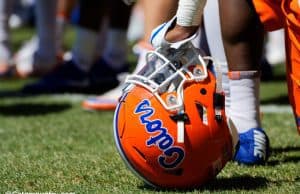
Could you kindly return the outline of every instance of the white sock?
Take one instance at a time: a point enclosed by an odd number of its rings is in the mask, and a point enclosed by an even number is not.
[[[113,69],[119,70],[126,64],[127,58],[128,45],[127,36],[126,30],[113,29],[109,29],[108,31],[107,38],[106,46],[103,53],[103,59],[109,64],[110,64]]]
[[[268,61],[271,65],[275,65],[280,63],[284,63],[285,61],[286,56],[285,51],[285,38],[284,31],[285,30],[282,29],[278,30],[270,32],[267,33],[267,42],[265,46],[266,48],[266,54],[265,54]]]
[[[60,16],[57,16],[56,19],[56,42],[55,40],[56,49],[57,53],[62,53],[64,49],[63,48],[63,43],[65,31],[68,24],[68,21],[66,20],[67,19]]]
[[[132,73],[134,74],[138,72],[145,66],[146,62],[146,55],[149,51],[153,50],[153,48],[151,44],[145,41],[140,41],[135,45],[134,45],[133,49],[133,53],[137,55],[138,57],[137,65]]]
[[[237,129],[239,133],[243,133],[252,128],[262,127],[261,126],[259,107],[259,86],[260,80],[258,76],[251,77],[252,71],[241,73],[247,75],[245,76],[241,75],[239,79],[230,79],[228,76],[228,67],[224,50],[221,34],[219,12],[212,11],[219,8],[218,0],[211,0],[207,2],[204,11],[204,22],[207,39],[212,57],[216,59],[221,62],[222,78],[222,87],[225,94],[225,105],[226,115],[231,118]]]
[[[204,23],[207,40],[208,43],[211,56],[218,60],[222,62],[226,62],[226,58],[222,39],[221,30],[219,11],[214,10],[218,10],[219,4],[218,0],[208,0],[206,4],[204,11]]]
[[[9,1],[8,0],[4,1],[0,1],[0,63],[4,63],[9,64],[11,63],[11,58],[12,54],[10,48],[10,36],[8,24],[8,21],[11,14],[12,9],[13,1]]]
[[[261,126],[259,107],[259,90],[260,78],[257,76],[241,77],[242,78],[236,79],[229,78],[230,94],[230,106],[229,115],[236,127],[238,132],[243,133],[253,128],[260,128]],[[247,73],[252,71],[242,71],[241,73]]]
[[[50,66],[55,65],[56,61],[56,54],[57,54],[55,42],[56,36],[56,15],[57,1],[55,0],[51,1],[47,0],[38,0],[40,1],[36,1],[36,8],[37,28],[37,32],[39,39],[38,48],[35,54],[34,59],[36,65],[42,64],[43,65]]]
[[[143,37],[144,33],[144,15],[142,6],[138,4],[136,4],[133,8],[131,12],[131,15],[129,21],[127,33],[127,37],[128,41],[133,42],[137,41]]]
[[[107,43],[107,36],[109,24],[109,18],[107,17],[103,17],[101,27],[100,25],[100,29],[98,33],[99,34],[98,37],[96,51],[96,56],[97,58],[101,58],[103,54],[105,47]]]
[[[89,71],[95,60],[97,44],[99,33],[85,28],[80,27],[76,27],[76,35],[72,50],[72,57],[75,63],[81,70],[85,71]]]

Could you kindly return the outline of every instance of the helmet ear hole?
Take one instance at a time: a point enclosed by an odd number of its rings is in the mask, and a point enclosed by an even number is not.
[[[201,88],[200,92],[202,95],[206,95],[207,94],[207,90],[205,88]]]
[[[198,114],[203,124],[207,126],[208,125],[208,121],[207,108],[198,102],[195,103]]]
[[[197,111],[199,115],[199,116],[203,122],[203,111],[204,113],[203,106],[199,103],[194,104],[196,105]]]

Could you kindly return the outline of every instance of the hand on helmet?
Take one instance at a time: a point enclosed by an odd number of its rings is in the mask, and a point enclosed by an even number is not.
[[[176,24],[174,28],[170,29],[166,34],[165,37],[166,41],[170,42],[171,43],[177,42],[188,38],[195,34],[198,28],[197,26],[187,26],[187,27]]]
[[[169,21],[160,25],[160,26],[156,27],[152,32],[150,40],[151,44],[156,48],[161,47],[171,47],[177,49],[187,42],[191,41],[192,40],[197,36],[197,31],[198,27],[196,26],[187,26],[187,27],[176,24],[176,16]]]

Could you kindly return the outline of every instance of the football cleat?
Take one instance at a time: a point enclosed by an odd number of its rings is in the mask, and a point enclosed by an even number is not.
[[[38,44],[39,40],[38,37],[34,36],[20,48],[14,56],[14,60],[16,67],[15,66],[17,76],[21,78],[26,78],[32,76],[44,76],[52,71],[56,68],[58,64],[62,62],[62,58],[61,54],[57,54],[57,55],[52,57],[48,56],[40,56],[37,51],[38,49]]]
[[[38,38],[35,36],[33,36],[30,40],[23,45],[17,52],[14,57],[14,60],[16,64],[16,70],[18,75],[23,78],[28,77],[34,70],[34,55],[35,51],[38,49]]]
[[[91,97],[87,99],[82,102],[82,108],[88,111],[94,111],[111,110],[115,110],[116,107],[118,103],[118,99],[120,98],[122,94],[122,90],[124,86],[125,77],[129,74],[127,73],[122,73],[117,76],[117,77],[119,81],[120,82],[118,86],[99,96],[93,97]]]
[[[112,68],[112,65],[102,58],[99,58],[92,66],[89,72],[89,78],[90,86],[89,86],[92,91],[96,91],[98,93],[96,94],[106,92],[111,89],[114,88],[120,83],[118,79],[118,75],[121,74],[127,73],[129,70],[129,65],[125,62],[120,69],[116,69]]]
[[[27,84],[22,88],[22,93],[29,94],[36,94],[55,93],[59,93],[70,92],[79,93],[84,92],[89,86],[89,78],[87,73],[78,68],[73,60],[69,60],[71,61],[66,61],[60,65],[54,70],[35,82]]]
[[[83,101],[81,107],[85,110],[89,111],[93,112],[92,111],[115,110],[116,107],[118,103],[118,99],[113,98],[115,97],[109,97],[97,96],[95,97],[90,97]],[[115,89],[117,89],[116,87]]]
[[[264,164],[267,160],[269,156],[270,149],[268,136],[266,134],[263,129],[259,128],[253,128],[255,129],[251,129],[246,132],[239,134],[239,144],[238,148],[234,157],[234,161],[235,161],[241,164],[249,165]]]
[[[13,65],[4,63],[5,64],[0,64],[0,78],[11,78],[15,76],[15,67]]]
[[[15,74],[15,69],[14,62],[11,57],[11,50],[9,45],[9,41],[7,40],[1,40],[0,43],[0,78],[12,78]]]
[[[137,73],[127,77],[124,90],[114,114],[114,137],[117,148],[123,160],[134,173],[146,183],[154,187],[163,188],[177,188],[182,189],[198,187],[215,177],[233,156],[237,140],[228,127],[224,109],[224,96],[220,90],[221,84],[213,73],[207,69],[208,59],[199,55],[199,50],[193,47],[191,43],[187,42],[180,49],[166,48],[160,48],[147,54],[145,66]]]

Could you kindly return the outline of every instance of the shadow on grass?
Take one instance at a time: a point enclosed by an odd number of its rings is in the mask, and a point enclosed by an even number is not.
[[[226,178],[219,178],[215,179],[201,187],[197,189],[179,190],[169,190],[165,189],[161,190],[153,188],[147,185],[143,185],[139,188],[144,190],[161,191],[170,191],[183,192],[181,193],[196,191],[194,190],[203,191],[217,192],[224,191],[234,191],[238,190],[253,191],[258,190],[256,189],[267,187],[268,181],[266,178],[262,177],[254,177],[256,178],[246,175],[245,176]]]
[[[275,76],[271,78],[273,79],[271,79],[263,82],[286,82],[286,75],[284,74],[280,74],[282,75],[273,75]]]
[[[37,103],[15,103],[17,104],[4,105],[0,105],[0,114],[6,116],[28,116],[45,115],[47,114],[61,112],[71,108],[72,107],[70,104],[62,103],[52,103],[44,104],[46,103],[41,104]]]
[[[246,175],[242,176],[229,178],[218,178],[214,180],[204,187],[203,189],[213,191],[219,191],[230,190],[228,191],[237,190],[244,190],[249,191],[253,190],[253,191],[258,189],[261,188],[267,187],[268,180],[264,177],[254,177],[256,178]]]
[[[18,90],[0,90],[0,98],[13,97],[29,97],[29,95],[25,95],[23,94]]]
[[[289,105],[289,100],[287,95],[281,95],[283,96],[278,96],[271,98],[270,98],[266,100],[262,100],[259,102],[263,105],[274,104],[285,105]]]
[[[99,95],[104,93],[118,86],[119,82],[118,81],[114,81],[108,82],[108,80],[106,84],[106,82],[93,84],[87,87],[81,87],[83,88],[77,87],[73,87],[71,86],[67,88],[61,87],[54,87],[54,86],[47,88],[40,88],[35,90],[31,88],[28,86],[23,88],[15,89],[4,89],[0,90],[0,98],[13,97],[27,97],[43,95],[59,94],[63,94],[67,93],[72,94],[95,94]]]
[[[271,153],[272,159],[267,162],[267,165],[270,166],[274,166],[279,165],[283,163],[296,163],[300,162],[300,156],[294,155],[286,155],[283,157],[279,156],[284,153],[287,154],[291,152],[300,152],[300,147],[294,147],[288,146],[290,147],[280,148],[272,148]]]
[[[272,148],[271,153],[274,154],[280,154],[284,152],[293,152],[300,151],[300,147],[295,147],[290,146],[286,147],[282,148],[283,147]]]

